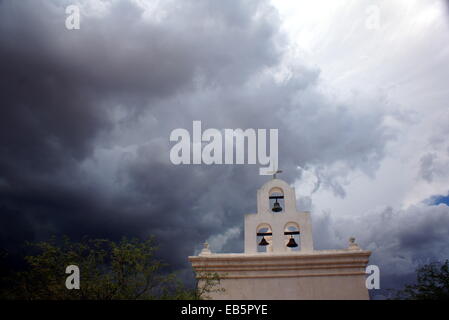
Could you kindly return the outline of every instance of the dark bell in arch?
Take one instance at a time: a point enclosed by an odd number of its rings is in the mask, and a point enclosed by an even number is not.
[[[261,240],[259,243],[260,246],[265,246],[269,244],[263,236]]]
[[[282,208],[278,202],[276,198],[276,201],[273,206],[272,211],[274,212],[278,212],[282,211]]]
[[[294,236],[291,236],[288,243],[287,242],[287,247],[291,248],[298,247],[298,245],[295,241],[293,237]]]

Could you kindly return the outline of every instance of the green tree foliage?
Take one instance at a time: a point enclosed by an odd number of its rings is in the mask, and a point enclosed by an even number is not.
[[[446,260],[444,263],[436,262],[425,265],[417,269],[417,280],[415,284],[406,285],[404,289],[396,292],[396,299],[423,300],[449,300],[449,260]]]
[[[207,276],[211,279],[192,289],[186,288],[174,275],[164,273],[163,269],[166,265],[155,258],[156,248],[153,237],[144,241],[124,238],[118,242],[101,239],[85,239],[80,242],[72,242],[67,237],[60,241],[53,239],[49,241],[28,244],[35,251],[25,257],[27,268],[21,271],[15,272],[2,279],[2,284],[9,284],[2,287],[0,297],[4,299],[47,300],[62,300],[81,299],[85,300],[138,299],[205,299],[207,293],[214,291],[219,284],[218,275]],[[80,273],[80,289],[67,290],[65,283],[66,279],[69,275],[64,272],[69,265],[75,265],[79,267]]]
[[[224,292],[224,288],[220,288],[220,277],[217,273],[203,272],[199,272],[196,276],[196,284],[195,288],[193,292],[194,296],[193,299],[210,299],[210,293]]]

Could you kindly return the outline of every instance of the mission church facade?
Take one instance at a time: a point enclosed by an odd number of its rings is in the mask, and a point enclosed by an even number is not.
[[[257,192],[257,213],[245,215],[244,234],[244,253],[212,253],[207,242],[199,255],[188,258],[201,283],[203,274],[219,274],[221,290],[208,294],[213,299],[369,299],[368,290],[365,284],[365,271],[371,251],[361,250],[352,237],[347,249],[337,250],[314,250],[312,232],[311,216],[309,212],[297,212],[295,190],[275,175],[273,179],[264,184]]]

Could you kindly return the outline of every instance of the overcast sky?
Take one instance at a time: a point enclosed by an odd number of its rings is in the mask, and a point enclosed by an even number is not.
[[[66,234],[76,239],[82,236],[109,237],[157,235],[161,257],[187,278],[191,273],[186,257],[196,253],[206,238],[215,252],[242,252],[244,215],[256,210],[256,191],[269,177],[258,175],[259,165],[173,165],[169,159],[171,130],[178,128],[191,129],[193,120],[201,120],[204,128],[279,128],[279,165],[284,171],[280,177],[295,186],[299,209],[312,211],[315,246],[319,249],[346,248],[349,236],[355,236],[360,247],[374,251],[370,263],[380,266],[382,288],[398,287],[413,279],[414,268],[424,263],[449,257],[449,105],[449,11],[445,0],[323,1],[240,1],[51,0],[0,0],[0,245],[12,249],[27,240],[45,239],[54,234]],[[80,30],[65,29],[65,7],[77,3],[81,9]]]

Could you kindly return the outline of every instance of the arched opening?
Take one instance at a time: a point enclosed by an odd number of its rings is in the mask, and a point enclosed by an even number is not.
[[[286,250],[287,251],[300,251],[300,231],[299,226],[297,223],[293,222],[289,222],[285,225],[284,230],[284,238],[285,236],[284,242]]]
[[[269,195],[269,207],[271,212],[274,213],[280,213],[284,211],[285,209],[285,205],[283,189],[276,187],[270,190]]]
[[[271,252],[272,250],[272,230],[270,225],[265,223],[262,223],[264,224],[260,224],[257,228],[256,237],[257,248],[257,252]]]

